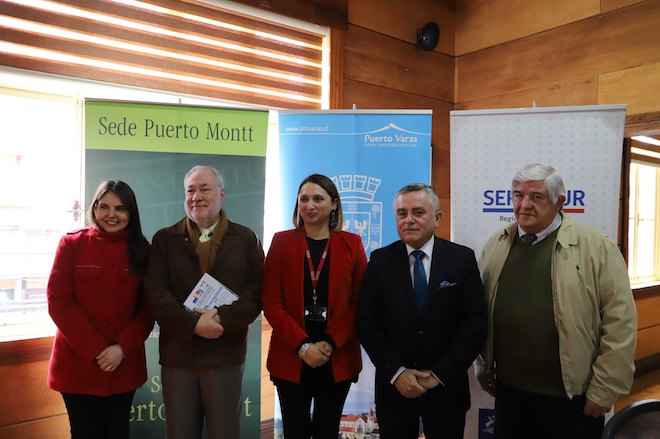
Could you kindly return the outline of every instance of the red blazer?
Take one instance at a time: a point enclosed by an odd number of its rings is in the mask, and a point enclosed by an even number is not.
[[[263,293],[262,297],[264,313],[273,328],[267,362],[267,367],[272,377],[299,383],[303,363],[297,355],[297,350],[308,337],[304,323],[304,266],[306,245],[304,230],[296,229],[275,234],[265,261]],[[329,246],[328,309],[326,333],[334,342],[336,346],[331,359],[332,371],[335,382],[348,380],[358,375],[362,365],[357,329],[358,298],[362,279],[366,266],[366,258],[360,237],[351,232],[331,232]]]
[[[144,343],[154,324],[145,309],[140,279],[129,272],[126,233],[109,234],[92,227],[64,235],[57,250],[47,289],[49,312],[58,329],[56,335],[49,365],[48,382],[51,388],[60,392],[104,396],[132,391],[146,382],[146,369]],[[125,357],[114,372],[105,372],[98,367],[95,357],[104,349],[113,344],[120,344]]]

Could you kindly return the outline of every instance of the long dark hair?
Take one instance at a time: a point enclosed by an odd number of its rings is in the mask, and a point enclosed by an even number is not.
[[[332,180],[326,176],[321,174],[312,174],[305,178],[300,184],[297,193],[295,206],[293,212],[292,219],[294,227],[299,228],[303,226],[303,221],[298,215],[298,196],[303,186],[307,183],[313,183],[324,189],[330,197],[332,202],[336,202],[336,209],[331,211],[329,219],[329,229],[332,231],[342,230],[343,226],[343,214],[340,197],[336,186]]]
[[[94,211],[100,201],[109,191],[118,197],[129,212],[129,221],[127,226],[128,238],[128,248],[129,266],[132,272],[139,276],[143,276],[146,270],[148,256],[149,244],[142,231],[137,201],[133,191],[128,184],[122,181],[107,180],[102,182],[97,188],[88,212],[90,221],[100,228],[95,216]]]

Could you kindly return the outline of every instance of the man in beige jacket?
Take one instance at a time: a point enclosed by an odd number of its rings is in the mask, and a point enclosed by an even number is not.
[[[482,387],[496,397],[496,437],[505,439],[528,438],[600,438],[604,423],[604,414],[620,396],[629,392],[633,379],[636,324],[635,308],[625,263],[616,245],[594,229],[574,222],[561,212],[566,192],[561,176],[550,166],[531,164],[516,172],[512,184],[513,208],[516,222],[492,236],[482,251],[480,266],[489,305],[489,333],[484,353],[477,363],[477,374]]]

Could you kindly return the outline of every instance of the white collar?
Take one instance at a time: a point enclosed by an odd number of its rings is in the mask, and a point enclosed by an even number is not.
[[[562,219],[561,214],[557,213],[551,224],[541,231],[535,234],[537,238],[531,245],[536,245],[556,230],[561,226]],[[518,225],[518,237],[521,237],[527,233]]]
[[[416,250],[421,250],[426,256],[431,257],[433,252],[434,238],[436,238],[432,235],[430,239],[421,247],[418,249],[413,248],[413,247],[406,243],[406,247],[408,256],[410,256],[411,253]]]

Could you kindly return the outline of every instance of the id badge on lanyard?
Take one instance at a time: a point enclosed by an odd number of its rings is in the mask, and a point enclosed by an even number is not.
[[[317,288],[320,276],[327,258],[329,243],[329,238],[321,256],[318,266],[314,268],[309,247],[308,245],[306,249],[306,259],[312,285],[312,295],[313,303],[310,305],[305,307],[305,319],[312,322],[325,322],[327,319],[327,308],[317,303],[318,299]]]

